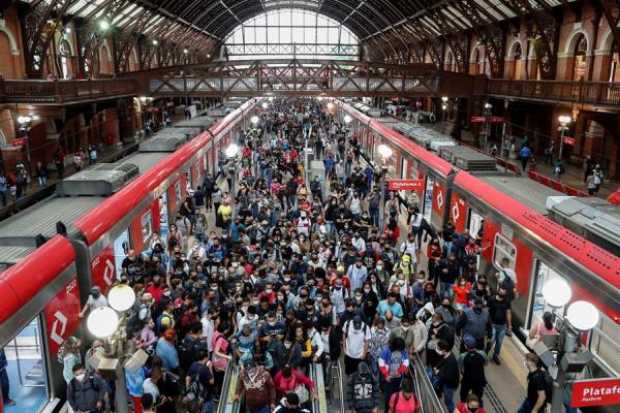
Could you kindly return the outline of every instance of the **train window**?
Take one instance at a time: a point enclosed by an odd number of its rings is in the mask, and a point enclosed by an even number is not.
[[[620,376],[620,360],[617,355],[620,354],[620,326],[606,315],[601,313],[601,320],[599,326],[592,331],[590,347],[591,351],[608,367],[612,370],[611,376]]]
[[[431,221],[432,207],[434,180],[433,176],[429,175],[426,178],[426,182],[425,187],[423,205],[423,214],[426,221],[430,223]]]
[[[494,244],[493,260],[494,266],[499,270],[507,268],[502,262],[508,261],[507,269],[508,268],[514,271],[516,263],[517,250],[514,244],[510,240],[500,233],[496,233]]]
[[[141,227],[143,238],[143,242],[147,242],[152,233],[153,224],[152,219],[152,215],[151,211],[148,211],[142,216],[141,221]],[[148,248],[148,245],[145,246]]]
[[[118,279],[120,279],[122,275],[123,268],[122,267],[122,263],[126,257],[128,252],[130,248],[129,238],[129,234],[128,230],[124,230],[116,239],[113,244],[114,251],[115,265],[116,270]]]
[[[163,239],[167,239],[168,231],[168,195],[166,190],[159,196],[159,205],[160,227],[160,234]]]
[[[181,184],[178,180],[175,184],[175,189],[176,203],[178,209],[181,206],[182,200]]]
[[[532,305],[532,314],[529,327],[531,328],[538,325],[542,320],[544,312],[553,310],[545,301],[542,291],[543,286],[549,281],[556,278],[565,278],[542,262],[538,260],[534,289],[534,295]],[[556,313],[563,315],[565,308],[558,308],[560,309],[555,309]]]
[[[40,318],[36,318],[27,326],[12,340],[6,346],[0,350],[0,370],[3,365],[3,359],[6,359],[6,367],[2,374],[6,373],[2,380],[8,380],[8,397],[3,392],[4,408],[5,413],[37,412],[41,411],[49,399],[47,369],[44,357],[43,339]],[[15,404],[7,404],[11,399]],[[2,387],[5,392],[6,381]]]

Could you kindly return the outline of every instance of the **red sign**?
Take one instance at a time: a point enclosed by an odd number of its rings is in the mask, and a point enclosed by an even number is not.
[[[46,329],[50,354],[56,356],[61,345],[68,337],[74,334],[79,324],[80,302],[79,295],[79,291],[76,278],[74,278],[44,307],[44,315],[46,323]]]
[[[563,139],[564,144],[572,146],[574,146],[576,142],[576,139],[572,137],[568,136],[565,136]]]
[[[610,379],[601,379],[577,381],[573,383],[571,405],[573,407],[599,406],[616,405],[620,405],[620,378],[614,378]]]
[[[423,180],[406,179],[401,180],[388,180],[388,189],[392,191],[397,191],[401,190],[406,191],[417,191],[422,189],[424,184]]]
[[[453,192],[451,202],[450,213],[450,217],[455,227],[456,231],[463,232],[465,228],[467,211],[465,201],[459,197],[457,193]]]
[[[92,269],[92,277],[93,285],[99,286],[103,294],[105,295],[116,279],[114,253],[111,247],[106,247],[98,256],[93,259],[91,267]]]
[[[492,123],[502,123],[505,121],[504,117],[498,116],[491,116],[487,117],[483,116],[472,116],[470,120],[470,123],[483,123],[487,122]]]

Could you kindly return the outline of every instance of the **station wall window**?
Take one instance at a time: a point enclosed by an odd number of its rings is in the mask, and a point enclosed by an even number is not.
[[[141,221],[141,226],[143,238],[143,241],[146,243],[151,235],[152,233],[153,226],[152,217],[152,213],[153,212],[149,211],[142,216]],[[144,246],[148,248],[148,244],[144,244],[146,245]]]
[[[601,320],[598,326],[592,332],[590,346],[591,351],[603,361],[612,371],[613,376],[620,376],[620,360],[618,356],[620,353],[620,325],[601,312]]]
[[[45,406],[49,399],[49,390],[47,368],[44,356],[43,343],[43,337],[40,319],[37,317],[0,351],[4,353],[7,362],[6,375],[9,384],[8,397],[4,393],[2,396],[5,402],[9,398],[16,403],[11,406],[4,404],[4,413],[21,413],[40,412]]]
[[[501,264],[504,259],[507,259],[509,264],[509,268],[514,271],[516,264],[517,250],[514,244],[506,237],[500,233],[496,233],[494,244],[493,261],[493,265],[499,270],[503,268]]]

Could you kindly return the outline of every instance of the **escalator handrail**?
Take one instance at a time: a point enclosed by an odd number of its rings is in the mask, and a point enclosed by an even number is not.
[[[225,402],[228,398],[229,387],[230,383],[230,379],[234,368],[232,362],[229,362],[226,369],[222,385],[219,402],[217,410],[217,413],[224,413],[226,403]]]
[[[313,363],[311,368],[312,379],[315,384],[315,389],[317,396],[317,398],[313,400],[313,413],[328,413],[328,409],[326,395],[326,389],[325,385],[324,376],[323,365],[319,363]]]

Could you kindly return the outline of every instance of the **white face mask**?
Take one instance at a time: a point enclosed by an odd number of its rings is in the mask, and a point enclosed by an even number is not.
[[[75,376],[75,378],[79,381],[81,382],[84,381],[85,377],[85,373],[82,373]]]

